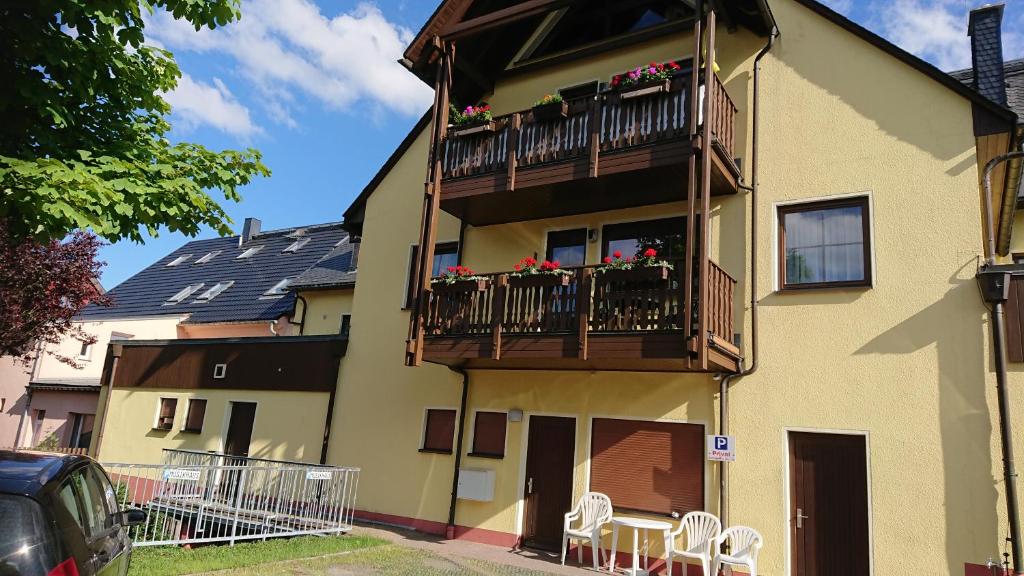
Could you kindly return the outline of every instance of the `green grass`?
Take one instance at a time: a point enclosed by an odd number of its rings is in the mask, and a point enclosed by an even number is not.
[[[321,556],[376,546],[384,544],[385,540],[364,536],[345,535],[328,537],[305,536],[287,539],[281,538],[261,542],[239,543],[234,546],[220,545],[211,545],[189,549],[168,546],[137,548],[133,550],[129,576],[174,576],[234,568],[241,568],[281,561]]]

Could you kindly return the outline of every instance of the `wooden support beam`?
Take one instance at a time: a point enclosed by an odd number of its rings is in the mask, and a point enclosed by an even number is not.
[[[449,41],[455,40],[479,34],[536,15],[551,11],[572,3],[575,0],[530,0],[469,20],[459,22],[448,27],[441,33],[441,37]]]
[[[590,148],[589,153],[589,173],[590,177],[594,178],[598,176],[599,168],[600,139],[600,119],[601,99],[603,96],[597,95],[590,102],[589,119],[588,121],[590,125],[589,144]]]
[[[706,44],[707,48],[704,63],[705,96],[703,102],[703,124],[702,129],[703,145],[700,151],[700,190],[702,207],[701,212],[701,231],[699,245],[699,268],[698,325],[700,369],[706,370],[708,366],[708,338],[709,278],[709,246],[710,230],[709,221],[712,163],[711,128],[716,111],[714,106],[715,100],[711,95],[714,79],[715,45],[716,26],[714,10],[709,10],[706,19]]]
[[[501,360],[502,335],[508,284],[508,275],[502,274],[496,278],[492,296],[491,324],[492,332],[492,345],[491,358],[494,360]]]
[[[507,179],[506,186],[508,191],[515,191],[515,180],[517,164],[517,150],[521,127],[522,119],[521,113],[517,112],[512,115],[509,122],[507,143],[506,141],[507,153],[506,161],[507,167]]]
[[[577,328],[579,345],[578,356],[579,360],[587,360],[589,357],[588,344],[590,305],[592,299],[591,292],[593,273],[591,268],[584,268],[579,273],[578,283],[576,287],[576,308],[578,324]]]
[[[693,308],[693,266],[695,254],[696,201],[697,177],[696,149],[694,147],[688,157],[688,167],[686,177],[687,207],[685,253],[683,283],[683,308],[680,312],[680,323],[684,328],[684,332],[692,343],[694,338],[691,313]],[[694,58],[689,89],[689,105],[687,121],[691,145],[696,145],[698,125],[697,121],[700,98],[700,69],[699,62],[701,51],[701,40],[702,22],[698,17],[694,23],[694,30],[693,34],[695,39]]]

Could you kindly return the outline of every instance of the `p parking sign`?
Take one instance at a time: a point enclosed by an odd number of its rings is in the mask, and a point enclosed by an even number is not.
[[[707,435],[707,458],[711,461],[726,461],[730,462],[735,461],[735,440],[733,436],[719,435]]]

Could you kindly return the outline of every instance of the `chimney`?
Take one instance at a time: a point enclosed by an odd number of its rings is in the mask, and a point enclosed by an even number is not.
[[[239,239],[239,244],[240,246],[248,242],[260,234],[261,222],[258,218],[248,217],[244,221],[242,233]]]
[[[1001,24],[1004,8],[1003,4],[990,4],[970,11],[968,33],[971,38],[973,81],[974,88],[981,94],[996,103],[1004,106],[1008,103],[1004,75],[1001,30]]]

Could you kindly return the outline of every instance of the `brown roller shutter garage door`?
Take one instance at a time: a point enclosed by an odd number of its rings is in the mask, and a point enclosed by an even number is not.
[[[634,510],[659,514],[684,513],[704,509],[704,426],[696,424],[609,419],[594,419],[592,429],[590,489],[608,495],[616,509]]]

